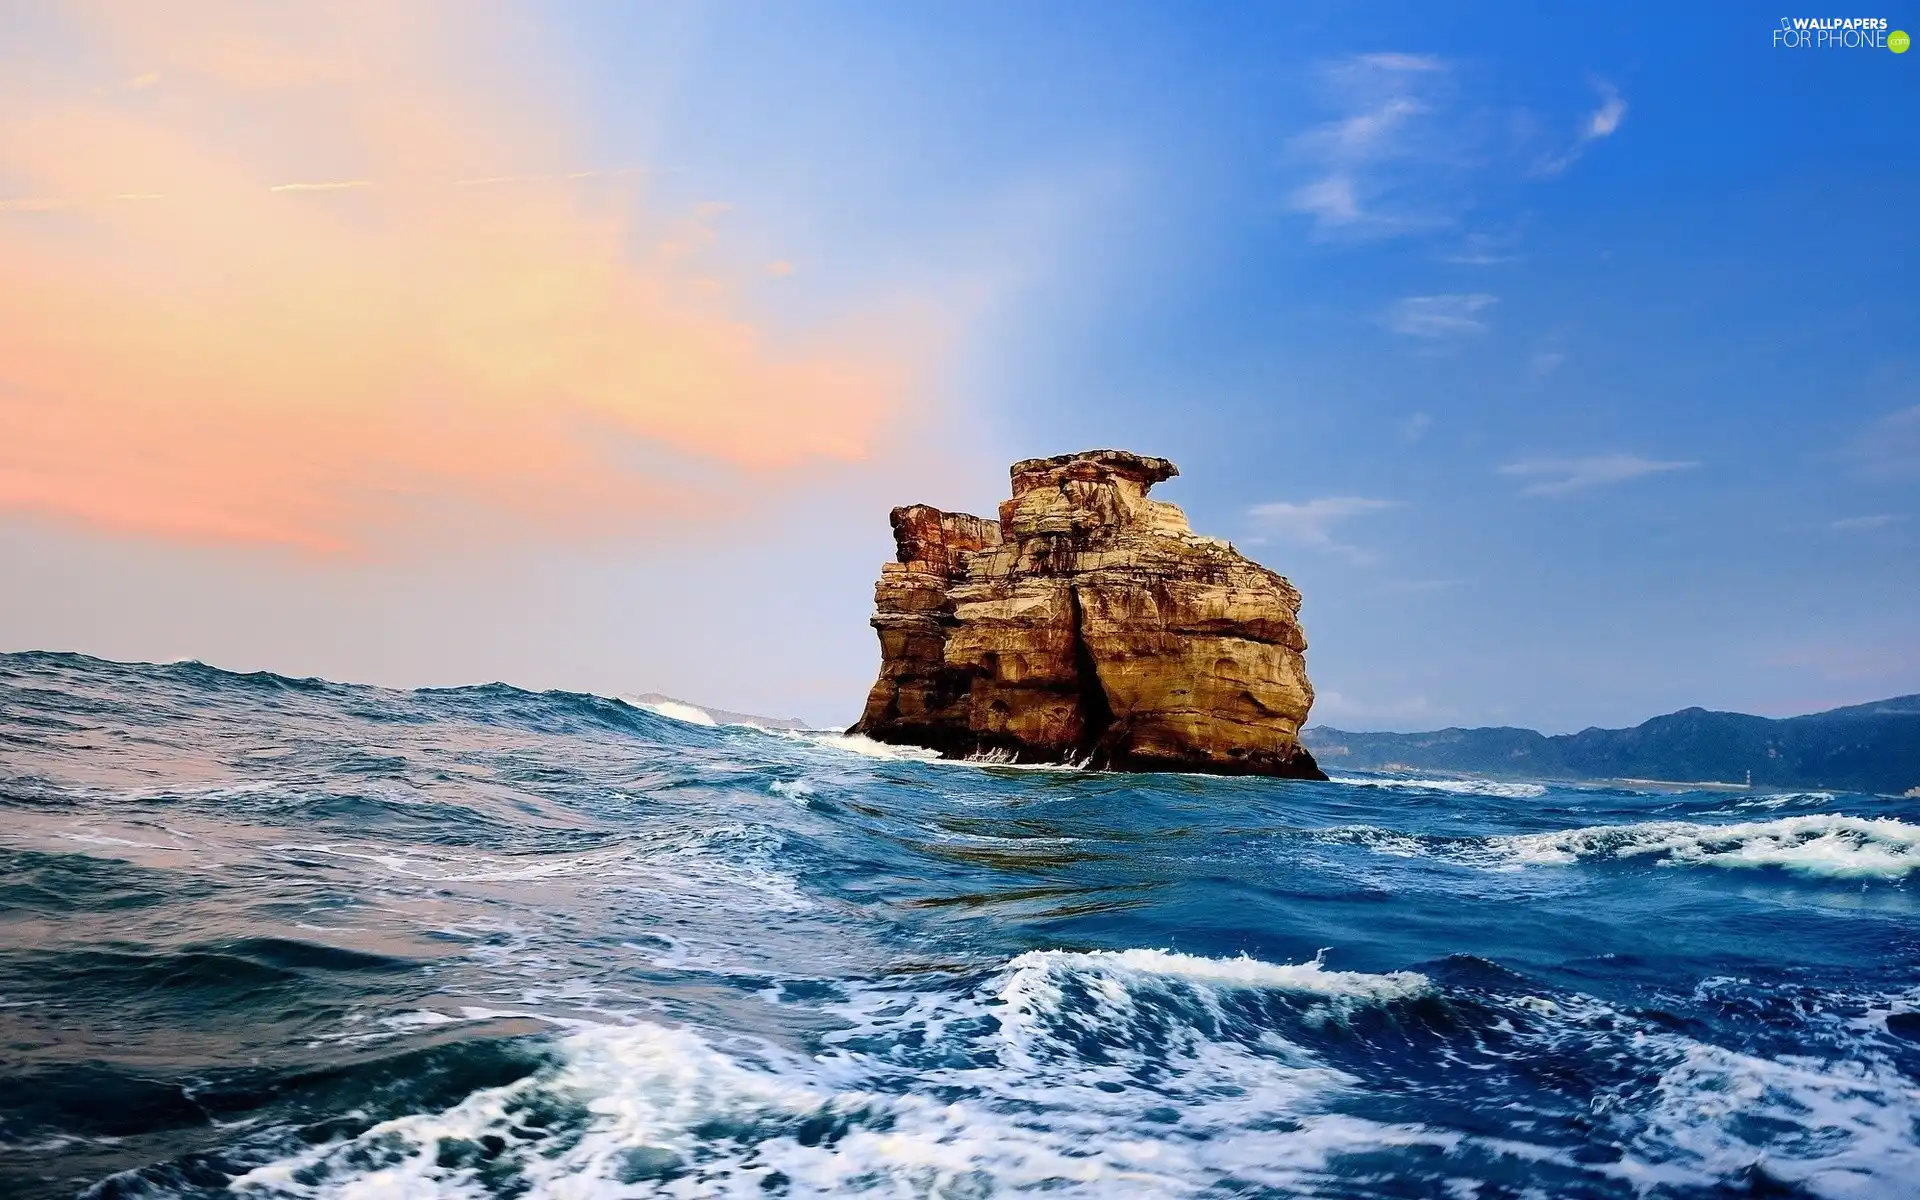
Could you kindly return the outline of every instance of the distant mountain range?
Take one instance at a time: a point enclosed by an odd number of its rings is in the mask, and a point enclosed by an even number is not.
[[[1524,728],[1451,728],[1425,733],[1368,733],[1314,725],[1303,731],[1303,739],[1324,769],[1414,770],[1535,779],[1630,780],[1740,784],[1750,781],[1754,787],[1836,789],[1881,794],[1920,793],[1920,694],[1783,719],[1691,708],[1653,718],[1631,729],[1590,728],[1574,734],[1549,736]]]

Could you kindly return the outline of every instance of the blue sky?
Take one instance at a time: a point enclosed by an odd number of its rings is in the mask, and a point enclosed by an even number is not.
[[[0,512],[0,551],[21,573],[0,605],[0,642],[412,684],[488,680],[614,692],[660,689],[709,703],[842,721],[855,713],[878,656],[865,621],[891,503],[921,501],[991,512],[1013,458],[1108,445],[1172,457],[1184,473],[1158,493],[1301,587],[1319,721],[1359,729],[1513,722],[1553,730],[1624,724],[1691,703],[1781,715],[1920,689],[1920,287],[1916,283],[1920,54],[1771,46],[1779,15],[1704,6],[1484,6],[1467,15],[1426,6],[846,5],[619,7],[585,4],[546,9],[461,64],[471,86],[551,104],[573,169],[639,172],[648,220],[688,225],[736,309],[774,347],[819,344],[842,326],[917,347],[912,376],[860,455],[768,465],[640,432],[617,451],[626,471],[727,497],[724,516],[618,522],[587,537],[461,533],[335,557],[115,526],[43,505]],[[1920,12],[1887,11],[1892,28],[1920,27]]]

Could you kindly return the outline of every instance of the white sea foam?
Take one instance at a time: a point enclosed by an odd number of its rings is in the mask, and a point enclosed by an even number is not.
[[[971,1102],[839,1087],[813,1063],[765,1045],[732,1044],[727,1053],[692,1031],[641,1025],[588,1030],[563,1039],[564,1065],[545,1078],[476,1093],[445,1113],[411,1115],[380,1124],[354,1141],[354,1153],[331,1145],[252,1171],[230,1185],[238,1193],[372,1200],[376,1197],[451,1197],[483,1194],[471,1167],[459,1165],[445,1149],[499,1138],[530,1195],[567,1197],[668,1196],[761,1196],[784,1180],[786,1195],[984,1195],[988,1185],[1073,1187],[1076,1191],[1139,1196],[1187,1193],[1190,1155],[1176,1147],[1117,1140],[1089,1155],[1081,1138]],[[520,1116],[551,1101],[570,1100],[585,1109],[585,1130],[546,1149],[521,1137]]]
[[[408,1031],[458,1023],[462,1019],[435,1010],[422,1009],[406,1011],[380,1018],[378,1023],[390,1029]]]
[[[1897,1180],[1920,1181],[1920,1146],[1912,1135],[1920,1109],[1920,1088],[1887,1065],[1861,1061],[1826,1062],[1815,1058],[1766,1059],[1672,1035],[1652,1035],[1653,1045],[1678,1057],[1653,1086],[1650,1105],[1635,1114],[1643,1129],[1633,1140],[1644,1165],[1632,1172],[1642,1186],[1670,1181],[1737,1178],[1752,1163],[1819,1196],[1843,1200],[1865,1200],[1899,1194],[1888,1189]]]
[[[1791,792],[1750,797],[1736,801],[1724,807],[1708,811],[1702,814],[1708,816],[1735,816],[1752,813],[1756,810],[1769,811],[1792,807],[1804,807],[1831,804],[1836,798],[1835,794],[1828,792]]]
[[[1017,763],[1008,752],[996,750],[982,751],[964,758],[944,758],[936,751],[922,747],[887,744],[858,734],[852,735],[819,731],[803,731],[794,735],[818,745],[881,760],[922,762],[946,766],[979,768],[986,767],[1046,772],[1075,772],[1084,770],[1084,764],[1075,762],[1047,763]]]
[[[1833,814],[1817,814],[1721,825],[1676,821],[1588,827],[1562,831],[1490,838],[1483,848],[1467,854],[1484,865],[1515,867],[1563,864],[1592,860],[1645,858],[1667,865],[1700,865],[1727,868],[1775,867],[1813,876],[1897,879],[1920,867],[1920,828],[1892,818],[1859,818]]]
[[[1867,1041],[1848,1039],[1837,1058],[1812,1054],[1767,1059],[1652,1026],[1586,996],[1563,997],[1561,1003],[1528,996],[1516,1006],[1539,1019],[1516,1016],[1514,1024],[1526,1026],[1512,1055],[1519,1062],[1540,1054],[1544,1042],[1558,1055],[1585,1045],[1581,1054],[1594,1061],[1631,1061],[1638,1069],[1615,1085],[1594,1095],[1588,1110],[1627,1152],[1622,1160],[1598,1169],[1628,1181],[1640,1192],[1747,1185],[1755,1168],[1774,1180],[1786,1180],[1806,1193],[1833,1200],[1877,1200],[1880,1197],[1911,1194],[1909,1181],[1920,1179],[1920,1145],[1911,1134],[1920,1118],[1920,1087]],[[1827,1056],[1839,1048],[1823,1042]]]
[[[977,1196],[1030,1190],[1077,1196],[1194,1196],[1217,1193],[1222,1183],[1290,1194],[1322,1194],[1346,1155],[1415,1146],[1442,1173],[1455,1163],[1461,1194],[1473,1194],[1474,1163],[1498,1157],[1539,1164],[1560,1178],[1608,1174],[1643,1192],[1740,1184],[1754,1165],[1817,1196],[1848,1200],[1896,1194],[1899,1181],[1920,1178],[1920,1148],[1911,1137],[1920,1089],[1883,1061],[1755,1058],[1650,1026],[1582,996],[1515,999],[1500,1026],[1516,1061],[1532,1061],[1542,1047],[1635,1065],[1592,1097],[1591,1117],[1626,1153],[1618,1162],[1582,1162],[1560,1147],[1363,1118],[1341,1110],[1367,1086],[1257,1017],[1272,1002],[1308,1015],[1317,1007],[1392,1005],[1435,993],[1424,975],[1330,971],[1317,961],[1287,965],[1140,949],[1109,952],[1036,951],[1021,955],[975,989],[956,994],[890,986],[857,987],[829,1010],[846,1024],[811,1055],[755,1038],[649,1024],[599,1025],[567,1020],[554,1066],[515,1084],[477,1092],[447,1111],[399,1116],[349,1141],[310,1148],[233,1181],[237,1194],[339,1200],[478,1198],[507,1180],[531,1196],[608,1200],[636,1195],[754,1197],[775,1189],[791,1195]],[[463,1019],[509,1015],[463,1008]]]
[[[1029,771],[1054,772],[1081,772],[1087,769],[1085,760],[1057,762],[1018,762],[1010,751],[999,749],[977,751],[958,761],[970,765]]]
[[[1770,809],[1794,805],[1821,804],[1833,802],[1836,798],[1834,793],[1821,791],[1813,792],[1792,792],[1761,796],[1737,803],[1734,807],[1741,808],[1761,808]]]
[[[670,700],[642,702],[622,699],[626,702],[657,715],[689,724],[707,727],[716,727],[719,723],[705,710],[693,705]]]
[[[64,832],[53,835],[58,839],[82,844],[139,849],[179,849],[180,847],[117,837],[89,832],[76,833]]]
[[[1246,956],[1224,959],[1204,958],[1161,949],[1130,949],[1119,951],[1028,951],[1009,963],[1014,988],[1019,980],[1033,981],[1063,974],[1096,974],[1135,980],[1155,978],[1184,981],[1214,987],[1272,990],[1360,1003],[1389,1003],[1432,994],[1432,985],[1426,976],[1413,972],[1375,974],[1325,969],[1320,958],[1297,964],[1273,964]]]
[[[978,991],[955,996],[873,987],[834,1010],[849,1024],[812,1057],[747,1037],[716,1038],[652,1024],[586,1027],[559,1041],[560,1063],[537,1077],[475,1093],[449,1111],[391,1119],[349,1142],[317,1147],[252,1172],[232,1184],[237,1193],[367,1200],[377,1197],[466,1197],[482,1191],[472,1165],[457,1150],[493,1137],[531,1195],[595,1198],[637,1195],[756,1196],[784,1181],[785,1195],[969,1196],[1030,1189],[1097,1196],[1196,1196],[1228,1177],[1280,1189],[1312,1182],[1341,1153],[1417,1144],[1450,1149],[1462,1136],[1331,1112],[1326,1103],[1358,1082],[1267,1030],[1221,1031],[1218,1016],[1170,1003],[1169,985],[1189,999],[1252,989],[1294,994],[1307,1003],[1368,1003],[1422,992],[1423,978],[1327,971],[1317,963],[1282,965],[1137,950],[1108,953],[1036,952],[1018,957]],[[577,1133],[549,1139],[527,1129],[525,1113],[557,1105],[580,1111]],[[1106,1038],[1104,1052],[1090,1057],[1080,1044],[1090,1033]]]
[[[1317,830],[1314,835],[1319,840],[1360,845],[1377,853],[1402,858],[1428,857],[1434,852],[1430,842],[1414,835],[1368,825],[1348,825]]]
[[[1357,787],[1435,791],[1450,794],[1522,799],[1546,795],[1546,787],[1535,783],[1498,781],[1483,779],[1404,777],[1355,777],[1333,776],[1330,782]]]
[[[896,761],[940,762],[955,761],[942,759],[936,751],[919,747],[894,745],[880,742],[865,736],[813,731],[796,732],[792,736],[817,745],[860,755],[864,757]]]
[[[814,907],[794,874],[780,865],[785,842],[779,831],[757,825],[730,823],[659,839],[638,839],[587,851],[507,857],[427,846],[399,853],[332,843],[277,844],[268,850],[318,855],[372,865],[399,877],[442,883],[487,884],[572,879],[651,888],[672,904],[700,908],[713,897],[729,903],[753,899],[792,911]]]

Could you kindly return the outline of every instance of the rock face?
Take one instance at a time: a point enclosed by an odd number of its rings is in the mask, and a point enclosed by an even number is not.
[[[1297,737],[1314,697],[1304,667],[1305,638],[1297,620],[1300,595],[1284,578],[1241,556],[1223,541],[1193,534],[1178,507],[1147,498],[1150,486],[1178,474],[1172,462],[1115,449],[1016,462],[1011,471],[1013,497],[1001,504],[997,522],[916,504],[891,511],[898,561],[883,564],[872,622],[881,640],[882,668],[854,731],[885,742],[929,747],[951,757],[998,753],[1016,761],[1074,761],[1119,770],[1169,770],[1325,778]]]

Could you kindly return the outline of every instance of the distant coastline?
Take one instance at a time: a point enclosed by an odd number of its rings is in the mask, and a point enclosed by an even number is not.
[[[1438,771],[1485,777],[1594,781],[1713,790],[1743,790],[1748,787],[1831,789],[1920,798],[1920,696],[1915,694],[1783,719],[1691,708],[1656,717],[1629,729],[1587,729],[1575,734],[1550,735],[1515,727],[1451,728],[1421,733],[1359,732],[1318,725],[1303,730],[1303,740],[1315,756],[1330,767],[1372,770]]]

